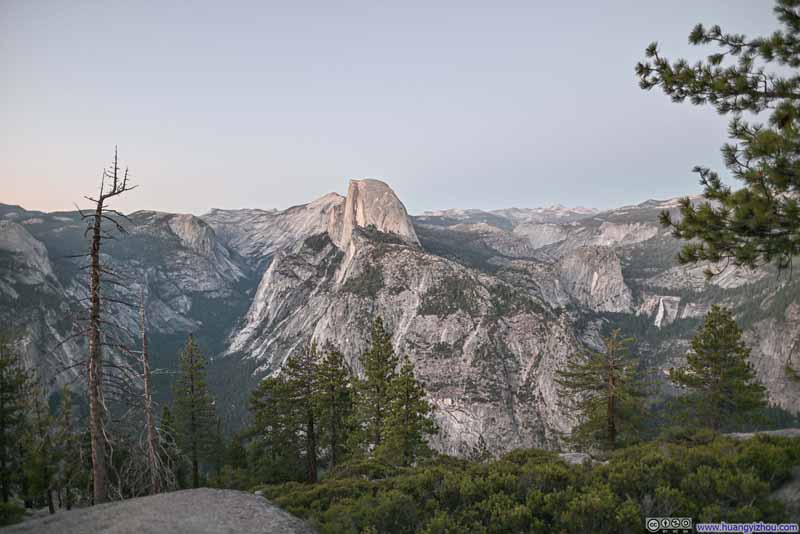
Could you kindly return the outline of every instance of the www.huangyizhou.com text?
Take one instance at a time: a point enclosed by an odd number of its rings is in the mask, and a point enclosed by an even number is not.
[[[733,523],[722,522],[718,523],[699,523],[695,525],[697,533],[740,533],[744,534],[759,533],[796,533],[800,532],[800,526],[796,523],[783,523],[779,524],[759,522],[745,523]]]

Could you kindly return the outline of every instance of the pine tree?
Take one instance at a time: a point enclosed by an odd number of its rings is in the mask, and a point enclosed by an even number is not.
[[[30,376],[23,368],[18,354],[14,349],[10,337],[5,334],[0,333],[0,490],[3,502],[8,504],[11,494],[12,484],[17,473],[21,470],[18,444],[18,438],[25,420],[26,404],[26,392],[29,387]]]
[[[610,336],[603,339],[605,347],[605,352],[591,351],[579,355],[569,361],[566,368],[557,372],[556,382],[559,387],[563,406],[577,413],[579,422],[572,435],[572,440],[581,445],[599,445],[612,449],[635,438],[640,424],[643,407],[643,398],[635,361],[627,348],[634,340],[622,337],[618,328]]]
[[[714,106],[719,113],[732,115],[728,135],[735,142],[722,146],[723,159],[732,176],[743,183],[743,188],[735,190],[724,184],[718,174],[707,168],[694,167],[704,188],[705,202],[695,205],[687,198],[681,202],[681,220],[673,221],[668,212],[662,213],[662,224],[672,228],[676,237],[690,241],[678,256],[681,263],[730,260],[735,264],[751,267],[763,262],[775,264],[780,270],[789,267],[793,257],[800,253],[800,240],[796,239],[800,226],[800,200],[797,195],[800,190],[800,79],[797,72],[800,62],[800,12],[796,0],[777,0],[774,11],[783,28],[766,37],[748,38],[744,35],[724,33],[719,26],[706,27],[699,23],[691,32],[688,39],[692,45],[713,45],[719,49],[702,61],[692,64],[683,59],[671,62],[659,53],[656,42],[647,47],[645,61],[638,64],[636,69],[642,89],[659,87],[677,103],[690,99],[691,104]],[[743,119],[743,113],[759,114],[769,113],[767,125],[750,124]],[[709,268],[708,276],[716,273]]]
[[[222,422],[221,418],[217,417],[211,448],[211,463],[215,474],[219,475],[228,458],[228,450],[222,425]]]
[[[249,441],[248,452],[249,460],[259,478],[267,482],[274,483],[301,479],[305,473],[301,460],[301,446],[298,432],[295,408],[291,403],[292,393],[290,387],[283,376],[273,376],[262,380],[250,396],[250,408],[253,418],[252,423],[243,435]]]
[[[364,378],[357,383],[357,419],[360,424],[361,446],[369,451],[381,445],[385,428],[385,421],[391,399],[389,386],[395,377],[398,359],[394,352],[391,333],[386,330],[382,319],[378,317],[373,322],[371,336],[371,345],[368,351],[362,356],[361,361],[364,371]]]
[[[392,380],[389,387],[389,403],[384,422],[383,440],[376,450],[376,456],[390,463],[406,466],[411,465],[418,457],[428,455],[430,451],[425,437],[436,433],[437,427],[432,417],[432,405],[425,399],[426,393],[423,385],[415,378],[413,363],[406,357],[398,374]]]
[[[27,480],[26,488],[28,492],[27,498],[32,500],[43,495],[51,514],[55,512],[53,497],[54,468],[53,421],[41,387],[38,381],[33,381],[28,389],[28,401],[27,405],[28,419],[23,440],[26,450],[24,469],[24,475]]]
[[[341,352],[328,344],[324,350],[324,355],[317,368],[317,389],[315,404],[319,425],[320,447],[328,451],[330,467],[334,467],[347,455],[347,439],[352,430],[353,400],[353,391],[350,371]]]
[[[73,415],[73,398],[69,387],[65,385],[62,390],[61,400],[57,427],[56,444],[58,464],[57,471],[57,481],[59,493],[64,495],[63,503],[67,510],[71,510],[73,503],[73,495],[82,466],[81,464],[82,456],[80,448],[80,437],[75,428],[75,419]]]
[[[177,443],[182,452],[188,456],[192,467],[192,487],[196,488],[200,487],[200,465],[207,457],[213,444],[213,439],[216,422],[214,403],[208,390],[205,369],[206,362],[191,334],[180,357],[180,373],[174,388],[174,402]]]
[[[247,465],[247,457],[246,450],[243,445],[243,436],[240,434],[236,434],[230,438],[229,444],[226,450],[226,463],[235,469],[244,469]]]
[[[296,422],[297,433],[301,438],[302,442],[301,447],[306,468],[306,480],[310,482],[316,482],[318,475],[318,428],[315,401],[317,397],[317,352],[315,344],[310,344],[297,354],[289,358],[283,370],[283,374],[286,381],[289,400]]]
[[[696,416],[706,426],[716,431],[758,409],[767,407],[764,387],[757,382],[755,374],[748,360],[750,351],[741,339],[742,333],[729,310],[719,306],[713,306],[706,316],[703,326],[698,330],[691,343],[692,350],[687,354],[687,364],[684,368],[671,370],[670,376],[675,383],[691,390],[692,394],[687,399],[693,420]]]

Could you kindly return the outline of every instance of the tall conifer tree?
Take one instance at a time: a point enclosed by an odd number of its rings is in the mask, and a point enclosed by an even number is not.
[[[315,402],[318,415],[319,425],[320,446],[328,452],[330,466],[332,467],[340,463],[347,453],[347,438],[352,430],[353,396],[351,373],[341,352],[328,344],[324,350],[324,354],[318,366],[317,373],[317,392]]]
[[[75,428],[75,418],[73,414],[73,398],[69,387],[65,385],[62,389],[61,402],[58,416],[56,442],[58,454],[58,463],[57,478],[59,491],[63,496],[63,503],[67,510],[71,510],[73,503],[73,493],[82,467],[81,462],[80,437]]]
[[[273,483],[301,479],[306,473],[301,461],[301,445],[297,425],[297,419],[294,406],[291,400],[293,394],[284,376],[273,376],[262,380],[251,395],[249,407],[253,417],[252,423],[243,435],[249,440],[248,455],[251,463],[262,480]]]
[[[213,439],[216,426],[216,417],[214,403],[208,389],[205,370],[206,362],[191,334],[180,357],[180,373],[174,388],[175,425],[178,445],[182,452],[188,456],[192,467],[192,487],[197,488],[200,484],[200,464],[207,459],[208,454],[213,446]]]
[[[23,439],[26,449],[24,475],[27,480],[26,488],[28,492],[27,498],[33,500],[38,497],[43,496],[51,514],[55,512],[53,497],[55,453],[53,442],[53,419],[49,412],[49,408],[44,397],[44,393],[38,380],[34,380],[28,389],[27,408],[28,419]]]
[[[604,338],[605,352],[591,351],[578,355],[569,361],[566,368],[557,373],[556,382],[559,386],[563,405],[577,414],[579,422],[572,435],[573,441],[579,444],[603,446],[612,449],[636,438],[642,418],[643,410],[643,397],[641,384],[637,377],[637,364],[627,348],[634,340],[622,337],[618,328],[608,337]]]
[[[425,397],[426,393],[423,385],[415,378],[413,362],[405,358],[399,372],[390,383],[389,394],[390,399],[384,423],[383,440],[376,452],[377,456],[391,463],[406,466],[411,465],[418,457],[428,455],[430,451],[425,437],[436,433],[437,427],[432,418],[432,407]]]
[[[360,440],[361,444],[368,452],[382,444],[386,420],[391,399],[390,386],[396,375],[398,359],[394,352],[391,333],[385,329],[382,318],[378,317],[373,322],[371,333],[371,346],[360,359],[364,370],[364,378],[357,383],[358,398],[357,411],[357,418],[361,425],[360,431],[362,435]]]
[[[725,184],[717,173],[705,167],[694,167],[704,188],[705,201],[695,205],[687,198],[682,201],[680,220],[673,220],[667,211],[662,216],[662,223],[672,228],[676,237],[688,240],[679,257],[681,263],[728,260],[738,265],[752,267],[762,263],[772,263],[781,269],[789,267],[794,257],[800,254],[800,241],[796,237],[800,228],[800,78],[800,12],[797,0],[776,0],[774,10],[781,27],[769,36],[749,38],[745,35],[725,32],[718,26],[696,25],[689,35],[690,44],[716,47],[705,60],[692,64],[684,59],[672,61],[661,55],[656,42],[646,48],[646,58],[635,67],[641,87],[646,90],[658,87],[675,102],[689,100],[692,104],[713,106],[720,114],[730,115],[729,136],[733,142],[722,147],[723,160],[732,177],[741,182],[742,187],[736,190]],[[767,124],[753,124],[745,120],[745,113],[761,115]]]
[[[297,434],[301,437],[302,442],[300,448],[303,452],[306,476],[306,480],[310,482],[316,482],[318,474],[318,455],[319,451],[317,414],[315,408],[318,387],[317,372],[318,367],[317,350],[315,344],[310,344],[298,353],[289,358],[283,370],[283,374],[286,381],[290,404],[296,419]]]
[[[26,406],[26,393],[29,387],[30,378],[28,373],[23,369],[21,361],[13,345],[10,337],[6,334],[0,332],[0,491],[4,503],[9,502],[13,482],[17,474],[21,469],[18,443],[21,430],[25,420]]]
[[[669,375],[676,384],[688,388],[691,392],[687,399],[692,419],[698,418],[708,428],[718,431],[728,424],[734,423],[755,410],[766,407],[765,389],[756,379],[755,373],[747,360],[751,352],[741,339],[742,333],[729,310],[714,305],[706,316],[703,326],[698,330],[691,343],[692,350],[687,354],[687,365],[680,369],[673,369]]]

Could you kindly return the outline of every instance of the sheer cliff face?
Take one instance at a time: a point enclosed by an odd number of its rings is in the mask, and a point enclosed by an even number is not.
[[[797,368],[800,278],[777,278],[772,271],[729,270],[707,283],[700,267],[678,267],[674,259],[680,244],[656,223],[661,209],[675,210],[676,203],[652,201],[605,212],[582,209],[449,210],[412,218],[388,184],[374,180],[352,180],[345,197],[332,192],[315,201],[283,210],[215,210],[201,217],[142,211],[129,215],[128,234],[106,244],[103,260],[127,277],[136,296],[144,288],[156,368],[175,369],[180,345],[189,332],[199,335],[212,362],[208,374],[229,420],[238,422],[245,411],[248,387],[279,369],[296,349],[311,340],[339,345],[358,373],[373,317],[381,315],[393,331],[395,349],[415,361],[417,374],[425,383],[441,429],[433,444],[440,450],[463,455],[482,439],[494,453],[528,445],[551,446],[574,422],[560,410],[554,375],[572,353],[599,345],[599,334],[617,326],[637,339],[636,350],[644,365],[654,371],[680,364],[694,330],[711,303],[732,306],[752,348],[751,361],[774,403],[796,411],[800,385],[789,381],[783,371],[788,360]],[[81,360],[86,349],[78,340],[67,341],[88,282],[80,258],[67,258],[86,249],[81,220],[75,213],[46,214],[0,204],[0,321],[22,333],[26,362],[39,368],[53,390],[78,371],[55,372]],[[128,330],[138,331],[136,310],[110,304],[108,311]],[[156,385],[165,397],[170,385],[166,381]]]
[[[624,280],[620,261],[613,249],[606,247],[581,247],[565,255],[559,260],[559,270],[562,287],[581,305],[585,308],[600,312],[629,312],[632,304],[632,295]]]
[[[24,267],[0,273],[3,277],[7,279],[7,283],[12,283],[17,280],[30,285],[55,281],[55,277],[46,247],[26,230],[24,226],[10,221],[0,221],[0,250],[12,255]]]
[[[327,278],[333,276],[337,288],[345,283],[354,258],[369,240],[359,236],[365,232],[388,236],[400,243],[419,247],[419,241],[403,204],[387,184],[377,180],[350,180],[347,198],[327,196],[299,209],[304,212],[314,214],[303,218],[314,223],[301,226],[305,231],[297,232],[290,245],[276,256],[262,278],[242,327],[233,336],[228,352],[249,351],[260,358],[271,343],[264,340],[263,332],[272,331],[276,318],[283,318],[282,311],[287,309],[293,313],[304,313],[309,317],[315,317],[313,311],[296,309],[309,294],[300,299],[294,296],[295,304],[287,304],[288,296],[277,298],[275,292],[284,273],[306,286],[310,284],[324,284],[323,292],[330,293],[331,287]],[[324,258],[325,280],[316,280],[317,269]],[[309,250],[314,250],[313,244],[320,246],[323,257],[314,256],[309,259]],[[328,257],[334,249],[337,253],[335,260]],[[322,218],[326,216],[327,220],[323,227]],[[293,214],[284,218],[296,218]],[[287,269],[287,262],[293,267]]]
[[[420,244],[405,207],[390,187],[382,181],[372,179],[350,180],[346,200],[341,212],[333,211],[328,231],[333,242],[342,250],[347,250],[354,230],[359,227],[364,228],[373,226],[381,232],[393,234],[409,244]]]
[[[65,298],[65,288],[57,278],[46,246],[28,231],[28,227],[37,223],[37,218],[31,218],[32,222],[19,224],[10,220],[0,220],[0,325],[19,336],[18,350],[26,364],[39,369],[45,380],[57,379],[61,383],[66,383],[75,377],[76,371],[70,369],[55,377],[52,369],[59,368],[66,369],[81,357],[77,343],[68,339],[69,323],[65,319],[73,310]]]

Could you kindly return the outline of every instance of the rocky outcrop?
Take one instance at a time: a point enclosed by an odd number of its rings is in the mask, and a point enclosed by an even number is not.
[[[290,248],[299,241],[309,236],[327,231],[332,218],[342,211],[345,198],[336,193],[330,193],[307,204],[292,207],[282,211],[274,210],[214,210],[202,216],[215,230],[227,247],[255,265],[265,266],[276,252]]]
[[[246,276],[242,267],[232,260],[230,251],[220,241],[212,227],[200,218],[186,214],[170,214],[141,211],[131,215],[128,231],[138,238],[141,244],[151,243],[152,248],[143,250],[143,261],[156,263],[155,269],[148,269],[149,266],[119,263],[118,267],[124,271],[145,270],[133,280],[139,280],[146,275],[159,282],[170,282],[175,289],[164,287],[166,293],[176,298],[187,293],[199,293],[222,297],[230,295],[233,286]],[[117,251],[113,245],[106,249],[111,256],[110,261],[127,257],[123,250]]]
[[[389,186],[381,181],[372,179],[350,180],[345,204],[341,211],[332,211],[328,231],[332,240],[339,249],[346,251],[350,244],[354,229],[358,227],[364,228],[374,227],[377,231],[395,235],[407,243],[419,245],[419,241],[405,207]]]
[[[787,428],[783,429],[768,431],[738,433],[733,433],[725,434],[730,438],[743,441],[749,440],[759,436],[775,437],[784,438],[800,439],[800,428]]]
[[[178,214],[180,215],[169,216],[167,224],[172,231],[180,240],[183,246],[192,250],[203,256],[209,256],[214,253],[217,245],[216,238],[212,229],[202,220],[190,214]]]
[[[681,306],[681,298],[674,296],[647,296],[637,310],[637,315],[645,315],[653,317],[653,325],[658,328],[668,325],[679,318],[679,314]]]
[[[791,303],[786,308],[782,316],[764,319],[755,323],[752,327],[746,331],[745,340],[751,348],[750,360],[760,381],[766,386],[770,402],[791,411],[797,411],[800,397],[800,320],[800,303]]]
[[[558,263],[561,285],[578,303],[592,310],[600,312],[625,312],[630,311],[632,303],[632,295],[623,278],[620,261],[613,249],[606,247],[582,247],[561,258]]]
[[[676,265],[652,277],[648,282],[649,286],[684,290],[688,289],[699,293],[712,286],[727,289],[734,289],[752,284],[768,276],[767,272],[763,270],[754,270],[729,266],[723,264],[709,266],[717,274],[710,280],[706,275],[705,271],[708,266],[703,264],[687,266]]]
[[[315,530],[306,522],[271,504],[260,496],[241,491],[201,488],[134,498],[66,511],[60,511],[56,514],[34,519],[4,529],[3,532],[22,534],[83,534],[88,533],[147,534],[151,533],[168,534],[270,533],[277,534],[314,534]]]
[[[603,246],[621,246],[634,244],[649,240],[659,234],[659,229],[654,224],[642,223],[634,223],[622,224],[610,222],[603,222],[599,227],[595,236],[592,244]]]
[[[25,227],[20,224],[7,220],[0,220],[0,252],[6,252],[13,255],[16,262],[21,264],[20,268],[6,270],[0,274],[9,283],[16,281],[29,285],[45,283],[49,279],[54,281],[54,274],[51,262],[45,245],[32,236]]]
[[[550,223],[530,223],[526,222],[518,225],[514,229],[514,233],[527,238],[534,249],[539,249],[543,247],[564,241],[569,235],[569,231],[564,226]]]

